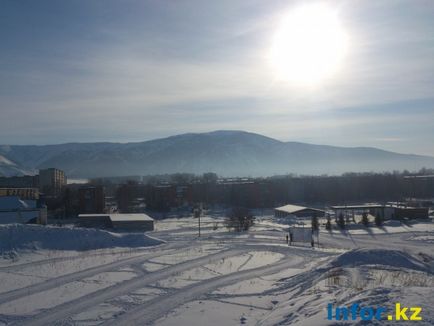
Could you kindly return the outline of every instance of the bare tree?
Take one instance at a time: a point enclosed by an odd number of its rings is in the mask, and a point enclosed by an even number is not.
[[[251,212],[247,208],[241,207],[234,207],[230,212],[225,220],[225,225],[228,229],[232,229],[237,232],[243,231],[247,231],[254,223],[254,217]]]

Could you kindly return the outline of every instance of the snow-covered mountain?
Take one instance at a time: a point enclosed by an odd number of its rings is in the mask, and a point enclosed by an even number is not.
[[[240,131],[216,131],[211,133],[184,134],[161,139],[135,143],[72,143],[56,145],[0,146],[0,173],[7,175],[20,174],[30,171],[35,171],[40,168],[55,167],[62,169],[71,177],[95,177],[158,174],[182,172],[196,173],[213,172],[223,176],[266,176],[289,173],[306,174],[336,174],[346,172],[409,170],[416,170],[423,167],[434,168],[434,158],[427,156],[400,154],[373,148],[361,147],[349,148],[292,142],[283,142],[257,134]]]
[[[0,155],[0,175],[7,176],[21,175],[25,174],[30,172],[22,169],[15,163],[11,161],[2,155]]]

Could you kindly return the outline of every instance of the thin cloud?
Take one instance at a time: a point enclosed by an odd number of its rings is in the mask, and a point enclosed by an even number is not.
[[[402,138],[402,151],[414,149],[434,154],[434,149],[424,146],[427,135],[434,137],[430,122],[434,110],[433,89],[434,52],[433,27],[434,7],[424,3],[419,9],[393,1],[370,2],[364,1],[328,1],[339,8],[341,17],[351,36],[351,48],[338,74],[322,85],[312,88],[300,87],[276,82],[267,61],[270,40],[279,16],[292,7],[278,1],[262,2],[230,2],[200,3],[139,3],[128,14],[115,3],[108,2],[107,14],[119,12],[111,21],[89,14],[96,10],[95,5],[78,2],[67,11],[59,10],[63,18],[48,17],[44,31],[36,29],[32,47],[25,49],[25,33],[14,30],[2,31],[15,36],[21,45],[11,43],[2,45],[0,55],[5,69],[0,73],[0,89],[1,108],[0,135],[3,143],[50,143],[62,141],[113,140],[123,141],[148,139],[182,132],[221,129],[239,129],[259,132],[282,139],[306,140],[319,143],[326,139],[331,143],[360,145],[364,141],[369,144],[400,143],[386,140]],[[396,127],[404,134],[419,127],[427,133],[411,139],[396,134]],[[425,107],[412,117],[414,104],[421,100],[427,101]],[[32,20],[43,19],[42,9],[34,11]],[[82,16],[83,26],[65,24]],[[51,30],[49,24],[58,26],[58,31]],[[16,130],[25,130],[27,134],[20,134]],[[394,104],[399,105],[399,110],[393,110]]]

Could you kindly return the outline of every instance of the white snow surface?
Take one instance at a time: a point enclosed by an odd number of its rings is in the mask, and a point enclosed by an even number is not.
[[[327,320],[327,304],[348,306],[355,302],[365,305],[392,307],[396,301],[409,306],[421,306],[423,319],[417,325],[434,325],[434,230],[430,221],[416,221],[410,226],[388,225],[386,230],[373,227],[363,232],[344,231],[320,232],[320,248],[311,248],[309,244],[287,245],[285,241],[285,226],[270,217],[258,218],[258,223],[248,232],[237,233],[229,232],[222,224],[223,216],[212,215],[202,218],[201,238],[198,237],[198,220],[193,218],[156,220],[155,231],[148,233],[118,233],[92,229],[19,225],[0,226],[0,248],[5,259],[0,259],[0,325],[174,325],[178,326],[213,325],[342,325],[338,322]],[[365,325],[360,319],[350,324]],[[375,325],[384,324],[382,320],[369,323]]]
[[[365,265],[380,265],[397,268],[404,268],[426,272],[430,272],[430,267],[419,259],[404,252],[395,250],[373,249],[357,249],[343,253],[331,262],[331,266],[336,267],[357,267]]]
[[[33,225],[15,224],[0,225],[0,252],[11,251],[46,249],[57,250],[87,250],[118,247],[145,247],[159,245],[163,241],[150,237],[143,233],[115,233],[97,229]]]

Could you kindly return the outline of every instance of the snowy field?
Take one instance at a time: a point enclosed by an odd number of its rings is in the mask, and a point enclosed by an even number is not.
[[[198,220],[191,218],[156,220],[156,230],[148,233],[115,233],[99,230],[68,227],[50,227],[19,225],[0,226],[0,325],[174,325],[178,326],[211,325],[327,325],[368,324],[359,318],[342,322],[327,319],[327,305],[350,307],[354,303],[364,306],[383,306],[392,310],[396,302],[409,306],[420,306],[422,319],[416,325],[434,325],[434,222],[420,221],[409,224],[389,222],[381,228],[356,225],[345,231],[334,229],[330,231],[322,230],[319,236],[319,248],[300,243],[289,246],[285,243],[285,223],[270,216],[259,216],[256,223],[249,232],[239,233],[228,232],[219,216],[201,218],[201,238],[198,237]],[[407,324],[402,321],[387,321],[385,314],[380,321],[370,321],[369,324]]]

